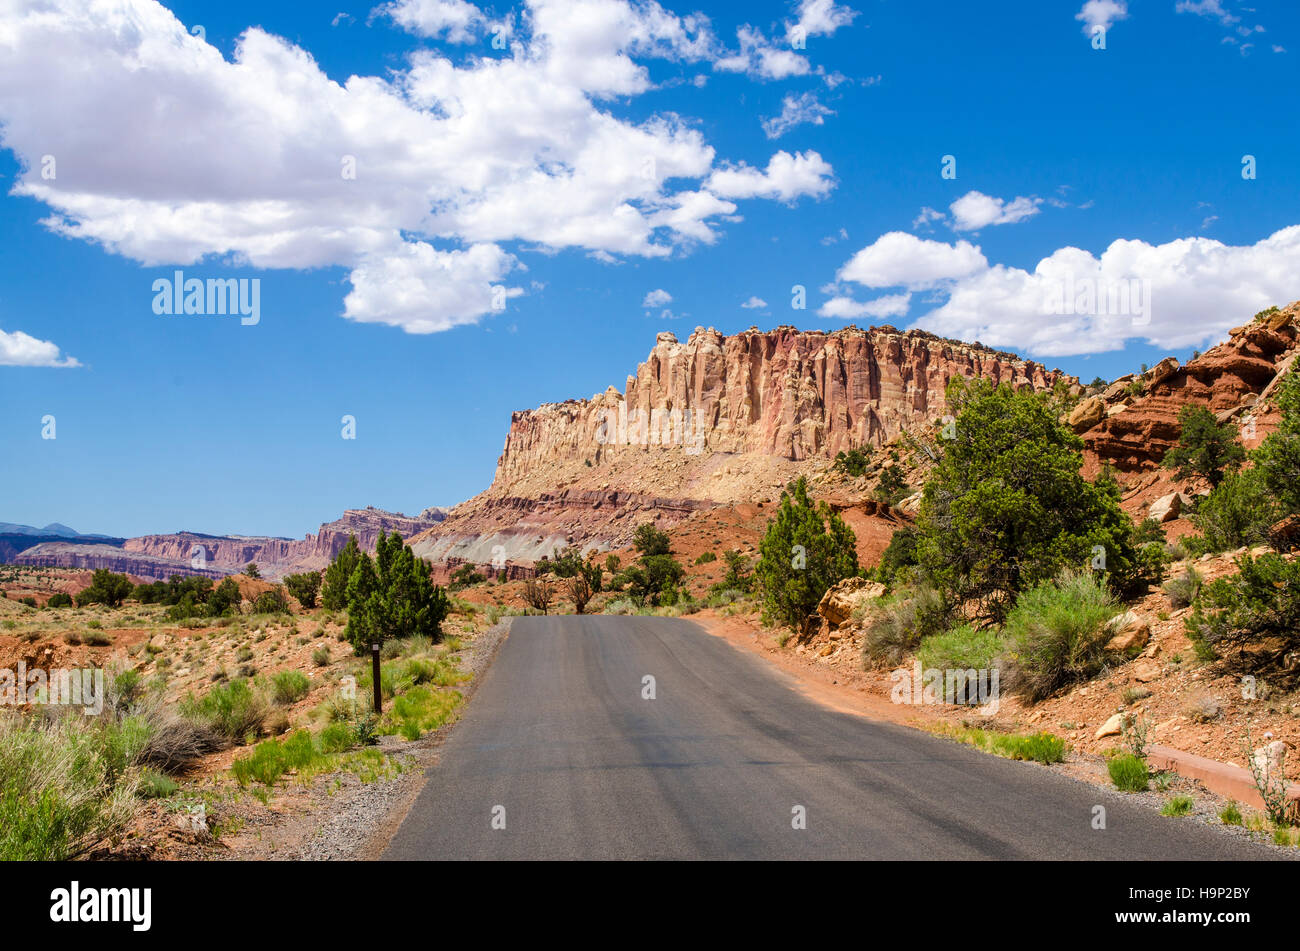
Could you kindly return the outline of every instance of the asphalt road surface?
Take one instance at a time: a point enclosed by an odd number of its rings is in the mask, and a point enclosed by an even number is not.
[[[518,618],[384,857],[395,859],[1238,859],[1268,857],[1267,850],[1191,821],[1166,818],[1109,792],[1030,764],[1007,761],[916,731],[832,711],[796,693],[788,676],[685,620],[616,616]],[[1096,805],[1105,806],[1105,830],[1092,828]],[[654,699],[643,698],[645,676],[654,677]],[[794,828],[801,806],[806,828]]]

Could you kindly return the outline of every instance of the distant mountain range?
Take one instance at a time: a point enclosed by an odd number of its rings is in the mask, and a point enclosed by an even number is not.
[[[101,534],[83,534],[61,523],[51,523],[41,528],[21,524],[0,522],[0,535],[22,535],[70,538],[107,539],[112,537]]]

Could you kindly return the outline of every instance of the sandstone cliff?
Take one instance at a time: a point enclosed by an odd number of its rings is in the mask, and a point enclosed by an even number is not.
[[[945,415],[945,387],[954,376],[979,376],[1020,388],[1048,389],[1064,376],[1039,364],[975,344],[962,344],[919,331],[849,327],[829,333],[782,327],[764,333],[754,329],[731,336],[700,327],[683,344],[671,333],[660,333],[652,350],[621,391],[612,386],[589,399],[554,403],[513,414],[491,488],[452,510],[445,522],[416,537],[412,544],[421,556],[450,565],[466,561],[511,572],[565,544],[602,549],[621,546],[641,521],[670,525],[705,507],[774,498],[791,478],[825,467],[838,451],[890,442],[906,430],[926,427]]]

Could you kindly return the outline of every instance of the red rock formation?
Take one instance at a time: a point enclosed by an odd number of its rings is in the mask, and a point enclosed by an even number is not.
[[[1155,468],[1180,437],[1179,413],[1185,405],[1207,406],[1223,419],[1245,415],[1275,378],[1298,342],[1296,319],[1300,314],[1300,303],[1286,309],[1230,332],[1230,338],[1181,368],[1175,365],[1164,372],[1165,362],[1148,374],[1148,382],[1141,396],[1127,397],[1123,386],[1113,386],[1105,395],[1108,416],[1082,433],[1091,468],[1104,461],[1122,472],[1136,472]],[[1246,438],[1247,447],[1255,445],[1266,435],[1261,422],[1253,439]]]
[[[502,490],[541,467],[587,459],[595,462],[612,447],[682,447],[689,453],[756,453],[798,461],[869,444],[883,445],[903,430],[943,416],[945,386],[955,376],[978,376],[1020,387],[1048,388],[1063,375],[1007,353],[942,339],[921,331],[900,332],[891,327],[802,332],[787,326],[768,332],[748,331],[727,338],[714,329],[697,328],[684,345],[672,333],[660,333],[648,358],[628,380],[623,394],[612,387],[588,400],[572,400],[514,413],[493,486]]]
[[[264,537],[218,536],[186,532],[128,538],[121,546],[97,544],[45,543],[13,556],[12,563],[93,570],[101,568],[163,579],[175,574],[219,578],[240,571],[250,562],[256,562],[262,575],[275,580],[289,573],[324,569],[353,534],[362,548],[373,551],[380,531],[396,531],[406,539],[439,523],[446,510],[432,508],[415,518],[371,508],[346,511],[340,519],[322,525],[316,534],[308,534],[301,540]],[[197,548],[203,551],[202,563],[196,566],[194,558]]]

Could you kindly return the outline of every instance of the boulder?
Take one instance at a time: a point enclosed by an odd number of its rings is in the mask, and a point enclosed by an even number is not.
[[[1159,666],[1155,663],[1151,661],[1141,661],[1134,669],[1134,679],[1139,683],[1147,683],[1159,678],[1161,672]]]
[[[1147,517],[1163,523],[1175,520],[1181,515],[1185,508],[1190,507],[1191,501],[1184,493],[1174,492],[1159,498],[1150,506]]]
[[[1129,719],[1129,715],[1124,713],[1116,713],[1106,720],[1098,729],[1093,736],[1096,738],[1102,738],[1108,736],[1121,735],[1125,726]]]
[[[1083,432],[1101,422],[1106,416],[1106,405],[1101,397],[1093,396],[1077,405],[1068,417],[1068,425],[1076,432]]]
[[[1107,629],[1114,634],[1104,647],[1107,651],[1124,652],[1141,648],[1146,645],[1150,638],[1150,624],[1132,611],[1128,611],[1109,622]]]
[[[840,626],[850,619],[856,607],[864,601],[874,599],[883,595],[886,589],[883,584],[858,577],[845,578],[829,589],[818,604],[817,612],[832,628]]]

